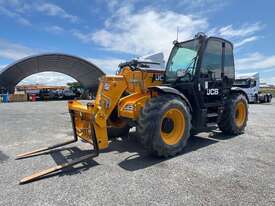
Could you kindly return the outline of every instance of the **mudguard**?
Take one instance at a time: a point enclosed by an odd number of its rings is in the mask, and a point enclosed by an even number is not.
[[[157,91],[161,93],[165,93],[172,94],[179,96],[183,101],[185,101],[190,109],[191,113],[193,111],[192,108],[192,107],[187,97],[182,93],[178,90],[172,87],[164,86],[152,86],[154,87],[150,87],[149,90],[153,90]]]

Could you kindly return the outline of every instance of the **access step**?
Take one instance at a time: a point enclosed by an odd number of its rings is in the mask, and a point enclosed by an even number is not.
[[[217,123],[207,123],[206,126],[211,128],[212,127],[217,127]]]
[[[217,117],[218,117],[218,113],[208,113],[207,116],[208,118]]]

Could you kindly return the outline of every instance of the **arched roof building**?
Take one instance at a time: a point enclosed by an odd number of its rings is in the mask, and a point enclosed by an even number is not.
[[[65,74],[72,77],[78,81],[84,88],[91,89],[96,89],[98,84],[98,80],[100,76],[104,75],[104,72],[98,67],[92,63],[78,57],[70,55],[53,53],[54,54],[44,54],[32,56],[25,58],[14,63],[6,67],[0,71],[0,87],[5,87],[8,91],[13,92],[16,85],[22,80],[30,75],[42,72],[49,71],[57,72]]]

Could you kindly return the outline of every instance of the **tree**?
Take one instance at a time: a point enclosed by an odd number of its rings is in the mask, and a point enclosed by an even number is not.
[[[74,91],[75,90],[80,89],[84,89],[82,85],[78,82],[70,82],[72,83],[67,83],[67,87],[68,85],[70,89]]]

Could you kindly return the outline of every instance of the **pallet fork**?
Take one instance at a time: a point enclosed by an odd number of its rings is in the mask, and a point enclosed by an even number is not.
[[[19,184],[23,184],[31,182],[39,179],[45,176],[68,167],[75,165],[88,159],[90,159],[98,156],[99,154],[99,148],[94,129],[93,128],[92,122],[90,122],[91,130],[91,138],[94,149],[93,148],[92,153],[81,157],[75,160],[46,169],[35,173],[20,180]],[[72,140],[57,144],[47,147],[45,147],[28,152],[17,155],[16,158],[17,160],[35,156],[44,153],[40,153],[43,152],[48,151],[53,149],[67,145],[78,141],[78,136],[76,130],[75,118],[74,114],[75,115],[74,111],[70,110],[70,113],[73,130],[74,139]]]

